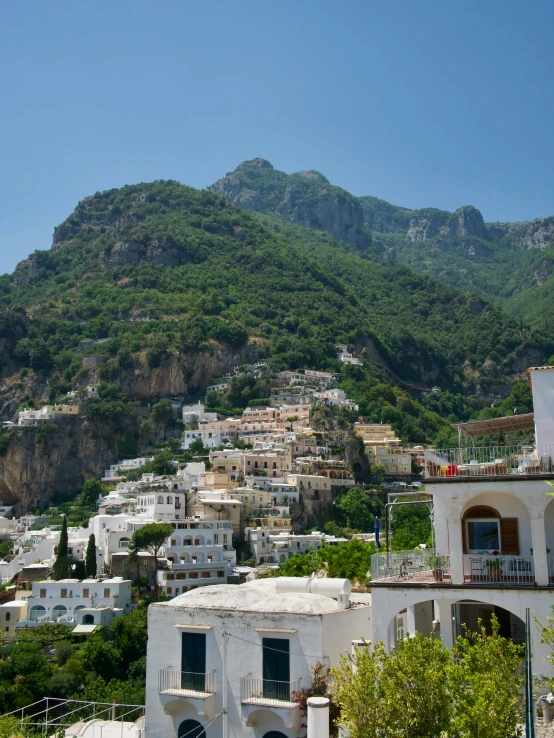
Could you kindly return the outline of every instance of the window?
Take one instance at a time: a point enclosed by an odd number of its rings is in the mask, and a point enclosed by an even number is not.
[[[173,573],[168,573],[167,576],[167,580],[173,580],[175,578]]]
[[[228,535],[227,534],[223,534],[223,543],[227,543],[228,537]]]
[[[202,578],[208,579],[206,578],[211,578],[211,572],[207,571],[209,572],[202,572]]]
[[[66,588],[62,588],[61,591],[61,596],[62,598],[66,598],[67,596],[67,590]]]
[[[110,596],[110,588],[104,588],[104,596],[105,598],[109,598]]]
[[[176,539],[171,539],[171,544],[172,546],[176,546]]]
[[[5,616],[5,621],[10,621],[11,619],[11,613],[9,612],[7,612]]]
[[[190,572],[189,577],[191,579],[198,579],[198,572]]]
[[[40,589],[40,598],[46,598],[46,589]]]
[[[171,496],[167,496],[166,500],[166,504],[171,505],[173,501],[172,497]]]
[[[172,588],[173,587],[169,586],[167,588],[167,594],[172,594]]]
[[[88,598],[89,596],[89,589],[87,588],[83,588],[82,595],[84,597]]]
[[[472,553],[476,553],[483,550],[488,551],[500,550],[499,520],[492,518],[484,519],[472,519],[466,520],[466,528],[468,547],[468,552]]]
[[[195,546],[199,546],[200,544],[200,538],[195,538],[194,544]]]
[[[176,574],[176,578],[177,580],[181,580],[186,578],[186,573],[182,572]]]
[[[218,578],[222,578],[226,575],[225,574],[223,570],[218,570],[217,572],[217,576]]]
[[[276,469],[277,467],[277,463],[275,462],[273,462],[273,469]]]
[[[164,504],[164,499],[162,495],[158,496],[157,501],[158,504]]]
[[[214,544],[218,544],[218,534],[214,534],[213,541],[214,539]]]

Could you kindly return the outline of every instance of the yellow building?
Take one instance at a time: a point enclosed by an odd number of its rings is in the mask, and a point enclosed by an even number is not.
[[[9,633],[14,633],[15,631],[17,622],[26,618],[28,608],[28,604],[26,600],[14,600],[0,605],[0,628],[2,632]]]

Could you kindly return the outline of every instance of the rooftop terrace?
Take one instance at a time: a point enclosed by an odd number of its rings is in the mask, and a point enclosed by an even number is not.
[[[503,446],[472,446],[444,449],[429,449],[424,452],[424,477],[428,480],[466,478],[504,478],[509,477],[518,478],[534,476],[554,476],[554,447],[546,446],[538,449],[531,446],[519,445],[515,446],[505,445]]]

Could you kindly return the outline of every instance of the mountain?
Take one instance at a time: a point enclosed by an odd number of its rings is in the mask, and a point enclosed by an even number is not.
[[[313,170],[307,170],[288,175],[275,169],[268,161],[259,158],[241,163],[234,171],[207,188],[234,202],[242,209],[273,214],[295,224],[328,232],[336,239],[349,244],[359,251],[371,250],[372,244],[371,233],[365,228],[363,210],[357,198],[339,187],[332,186],[322,174]]]
[[[104,374],[125,377],[127,368],[143,353],[152,368],[169,356],[185,358],[223,346],[237,354],[248,346],[289,366],[316,365],[329,362],[335,354],[335,343],[342,342],[363,350],[402,380],[475,391],[491,377],[508,377],[525,369],[524,356],[538,358],[547,348],[539,334],[521,334],[516,323],[499,309],[403,267],[370,260],[365,253],[320,231],[296,226],[274,217],[245,212],[216,194],[164,181],[125,187],[85,198],[66,221],[55,229],[51,250],[35,252],[0,283],[2,305],[25,312],[10,356],[3,362],[8,371],[19,361],[35,369],[56,374],[65,388],[83,366],[76,349],[81,341],[110,338],[108,347],[93,350],[107,355]],[[137,396],[137,373],[133,368],[126,390]],[[185,373],[195,372],[195,366],[182,367]],[[298,175],[300,181],[324,183]]]
[[[541,363],[554,352],[554,346],[539,331],[524,329],[498,306],[455,290],[437,280],[388,261],[378,254],[363,223],[363,203],[327,185],[320,175],[295,174],[311,205],[292,209],[311,218],[328,201],[335,210],[334,218],[323,221],[343,234],[340,241],[327,232],[295,224],[273,214],[248,211],[212,191],[199,191],[170,180],[117,188],[85,198],[55,230],[51,249],[32,253],[12,274],[0,277],[0,420],[12,420],[20,407],[61,400],[69,392],[102,382],[100,399],[89,402],[83,415],[52,428],[42,427],[0,433],[0,497],[30,506],[42,505],[55,491],[66,495],[118,458],[150,447],[159,439],[152,421],[156,401],[162,396],[199,396],[212,381],[242,364],[266,357],[273,369],[309,367],[337,371],[341,384],[375,422],[392,422],[406,440],[429,442],[448,427],[444,418],[454,413],[464,418],[481,404],[506,395],[528,366]],[[364,359],[363,367],[346,367],[336,359],[336,343],[345,343]],[[242,384],[236,388],[232,407],[245,407],[249,400],[266,396]],[[433,384],[445,389],[441,402],[421,397]],[[283,200],[279,176],[273,201],[279,209]]]
[[[293,223],[323,230],[365,252],[372,259],[383,258],[387,263],[408,265],[417,272],[432,276],[453,287],[499,303],[518,320],[548,329],[548,317],[554,307],[554,217],[527,222],[503,223],[485,223],[479,210],[467,204],[452,213],[432,208],[409,210],[370,196],[356,198],[345,191],[332,187],[323,175],[310,171],[287,175],[276,170],[264,159],[245,162],[209,188],[234,201],[242,208],[273,214]]]

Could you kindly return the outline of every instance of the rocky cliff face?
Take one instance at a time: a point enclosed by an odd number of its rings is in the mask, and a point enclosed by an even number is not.
[[[236,170],[207,188],[236,203],[239,207],[264,213],[271,213],[295,224],[324,231],[360,250],[366,249],[372,245],[371,235],[364,225],[363,209],[357,199],[345,191],[331,185],[322,174],[313,170],[305,170],[289,175],[275,170],[268,161],[258,158],[241,164]]]
[[[45,426],[10,432],[10,441],[6,452],[0,456],[0,499],[6,504],[14,504],[18,514],[32,509],[47,502],[54,492],[70,495],[89,477],[103,475],[104,470],[118,458],[116,438],[109,424],[89,421],[83,418],[66,418]]]

